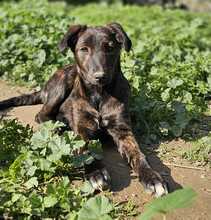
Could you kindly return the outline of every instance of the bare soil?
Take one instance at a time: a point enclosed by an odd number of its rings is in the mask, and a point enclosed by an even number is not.
[[[205,12],[210,12],[211,10],[211,1],[209,0],[178,0],[176,1],[178,5],[182,5],[181,4],[186,6],[187,8],[187,10],[191,11],[204,13]]]
[[[211,169],[204,167],[196,167],[183,159],[182,159],[175,154],[175,148],[181,148],[190,147],[190,143],[179,139],[177,140],[173,140],[169,142],[163,143],[168,149],[169,150],[168,157],[162,157],[160,158],[154,153],[149,154],[148,158],[151,165],[165,178],[168,183],[170,191],[187,186],[192,187],[198,194],[197,198],[192,207],[184,209],[176,210],[174,213],[167,215],[167,219],[176,220],[211,220]],[[130,200],[137,205],[139,211],[141,212],[144,210],[144,206],[154,198],[150,194],[145,193],[143,188],[134,174],[130,170],[127,164],[120,156],[116,150],[116,148],[112,145],[104,147],[104,161],[112,177],[112,196],[115,201],[120,202]],[[36,106],[18,107],[4,114],[4,118],[17,118],[24,124],[29,124],[36,129],[38,126],[34,120],[35,114],[41,109],[41,104]],[[7,84],[0,80],[0,100],[15,96],[29,92],[28,89]],[[155,220],[163,219],[162,215],[155,218]],[[129,219],[136,219],[135,216]]]

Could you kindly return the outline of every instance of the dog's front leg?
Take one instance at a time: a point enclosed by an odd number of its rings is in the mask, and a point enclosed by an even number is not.
[[[151,168],[147,161],[145,156],[141,151],[139,147],[131,130],[122,130],[119,128],[112,127],[114,128],[108,129],[109,134],[113,137],[113,138],[116,144],[117,144],[118,150],[122,156],[126,158],[128,162],[133,169],[138,175],[141,182],[147,191],[151,192],[152,193],[157,197],[163,196],[164,195],[168,193],[166,185],[162,177],[155,171]]]

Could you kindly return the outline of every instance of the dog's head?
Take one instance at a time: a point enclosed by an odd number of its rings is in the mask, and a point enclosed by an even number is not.
[[[116,23],[112,23],[102,27],[88,27],[84,25],[75,25],[70,27],[68,31],[64,36],[59,45],[60,52],[64,52],[68,48],[70,48],[74,54],[76,59],[79,74],[80,74],[84,81],[89,83],[93,85],[104,85],[109,83],[113,79],[114,75],[118,73],[120,66],[119,62],[120,60],[120,52],[123,47],[128,53],[130,50],[132,45],[131,41],[124,30],[120,24]]]

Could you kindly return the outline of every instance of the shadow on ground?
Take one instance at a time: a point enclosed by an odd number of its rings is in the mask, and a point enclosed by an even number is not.
[[[127,187],[131,184],[131,180],[137,178],[137,176],[133,173],[125,160],[120,156],[114,143],[110,140],[103,144],[104,159],[104,163],[108,170],[111,176],[112,182],[112,190],[113,192],[117,192],[122,190]],[[161,174],[167,183],[168,184],[169,192],[171,192],[182,187],[180,184],[175,181],[171,175],[171,171],[168,167],[164,165],[157,155],[155,153],[151,153],[147,158],[150,164],[154,170]]]
[[[104,156],[104,163],[108,170],[111,176],[112,180],[112,192],[118,192],[128,187],[131,183],[132,179],[137,178],[128,165],[126,161],[122,158],[118,152],[116,147],[112,140],[108,140],[103,144]],[[168,185],[169,192],[171,192],[184,187],[174,179],[171,174],[171,169],[167,166],[162,161],[157,154],[157,150],[160,146],[162,139],[156,144],[140,144],[141,148],[143,148],[145,153],[147,154],[147,158],[149,162],[153,169],[157,171],[164,178]],[[211,117],[203,115],[197,120],[192,121],[186,130],[182,140],[189,141],[197,140],[203,137],[208,135],[211,130]],[[173,138],[169,138],[168,141],[174,140]]]

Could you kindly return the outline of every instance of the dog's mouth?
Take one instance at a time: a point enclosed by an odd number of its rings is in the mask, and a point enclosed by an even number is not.
[[[110,80],[108,77],[101,77],[103,78],[98,78],[94,81],[96,81],[96,84],[104,85],[109,84]]]
[[[104,85],[110,82],[110,75],[104,71],[98,71],[93,74],[94,75],[93,80],[94,78],[93,82],[94,80],[95,84],[102,85]]]
[[[86,76],[88,77],[83,77],[84,81],[95,86],[101,86],[99,87],[104,86],[110,84],[112,79],[111,75],[106,75],[106,74],[103,76],[93,76],[93,73],[92,75],[90,74],[88,75]]]
[[[97,85],[102,86],[109,84],[111,81],[111,77],[107,76],[102,76],[104,77],[94,77],[88,81],[90,82],[90,83],[97,86]]]

